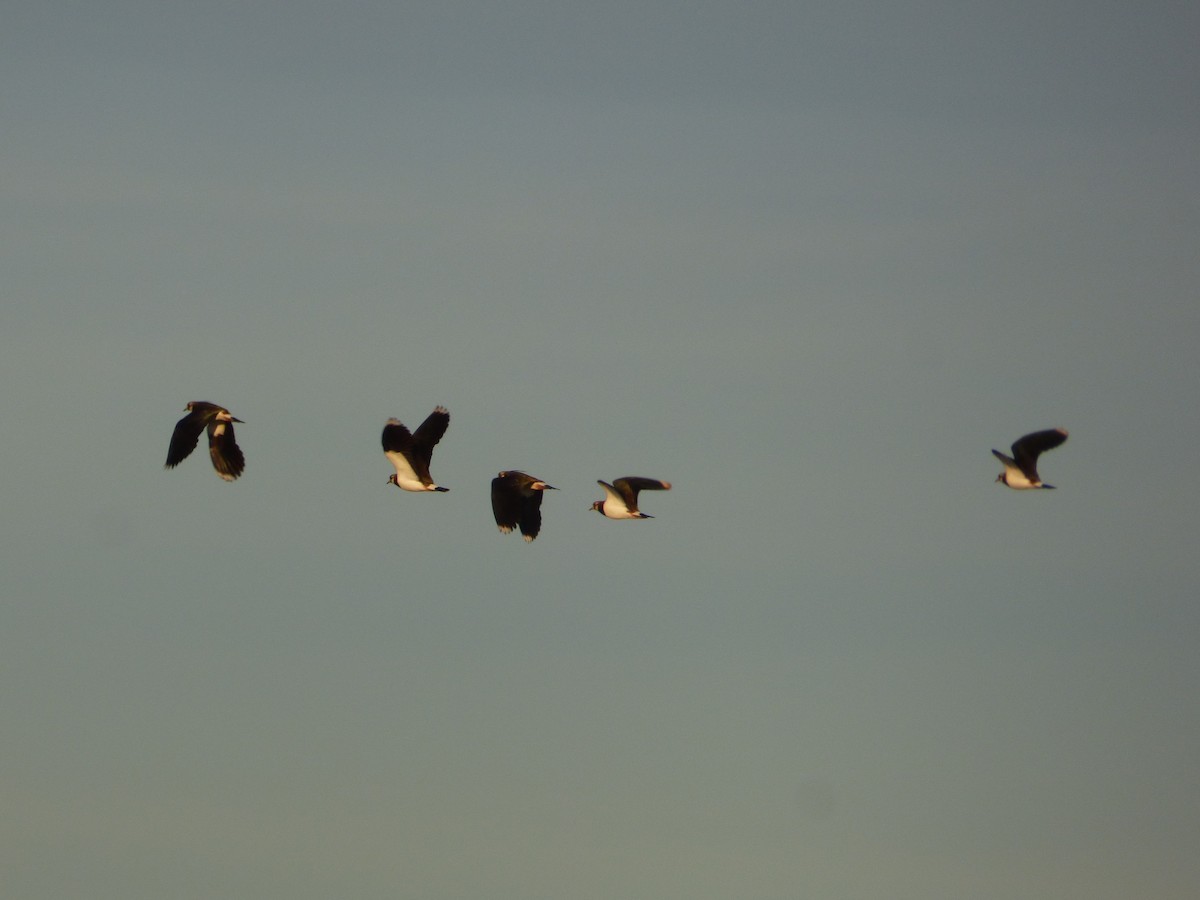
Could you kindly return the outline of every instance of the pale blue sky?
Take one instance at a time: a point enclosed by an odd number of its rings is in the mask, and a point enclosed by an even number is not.
[[[0,37],[1,300],[0,559],[0,861],[7,897],[133,900],[240,898],[947,900],[1194,898],[1200,891],[1198,446],[1200,442],[1200,130],[1196,115],[1200,12],[1177,3],[547,3],[46,3],[8,11]],[[378,432],[389,415],[415,425],[439,402],[453,415],[432,470],[451,493],[418,497],[389,488]],[[239,418],[247,474],[225,485],[201,454],[163,472],[171,429],[189,399],[226,404]],[[487,482],[501,468],[524,468],[556,485],[534,544],[495,531]],[[1054,425],[1072,434],[1040,467],[1057,492],[1015,493],[996,484],[991,448]],[[587,511],[602,477],[665,477],[676,489],[644,498],[651,522],[609,522]]]

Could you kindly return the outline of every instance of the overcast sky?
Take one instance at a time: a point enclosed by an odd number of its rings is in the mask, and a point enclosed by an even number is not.
[[[963,900],[1190,900],[1200,893],[1200,567],[1196,454],[1200,441],[1199,10],[1182,3],[768,2],[43,2],[8,10],[0,36],[0,459],[0,720],[0,861],[7,897],[52,900],[417,898],[421,900]],[[162,468],[172,428],[190,399],[221,403],[238,416],[247,472],[233,485],[216,478],[203,447],[174,471]],[[418,495],[392,489],[378,434],[389,415],[415,426],[439,403],[452,413],[432,471],[450,493]],[[512,467],[556,484],[534,544],[497,532],[488,503],[489,478]],[[1056,491],[1007,491],[990,450],[1049,426],[1072,433],[1039,467]],[[611,522],[588,511],[603,478],[667,478],[675,489],[642,497],[649,521]]]

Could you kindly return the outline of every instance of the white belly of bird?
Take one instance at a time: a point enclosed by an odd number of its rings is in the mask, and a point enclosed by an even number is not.
[[[1031,489],[1037,487],[1040,482],[1036,484],[1030,481],[1027,477],[1020,469],[1015,466],[1010,466],[1006,465],[1005,470],[1006,483],[1010,488],[1017,489]]]
[[[415,492],[424,492],[430,489],[421,482],[403,455],[397,452],[387,452],[386,456],[391,461],[397,472],[397,485],[404,490]]]
[[[638,517],[629,510],[622,496],[608,485],[601,482],[606,495],[602,509],[602,514],[611,519],[630,519]]]

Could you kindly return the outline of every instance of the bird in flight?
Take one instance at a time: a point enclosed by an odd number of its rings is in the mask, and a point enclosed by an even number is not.
[[[1067,440],[1068,432],[1064,429],[1059,428],[1035,432],[1023,436],[1011,445],[1013,456],[1009,457],[993,448],[992,453],[1000,460],[1005,470],[997,476],[996,481],[1016,490],[1039,489],[1054,489],[1053,485],[1043,483],[1037,471],[1037,461],[1040,454],[1059,446]]]
[[[226,481],[234,481],[244,472],[245,464],[243,453],[236,443],[233,423],[244,423],[239,419],[233,417],[228,410],[215,404],[203,401],[193,401],[186,405],[187,415],[177,422],[172,435],[165,467],[173,468],[190,455],[198,443],[200,434],[207,428],[211,462],[219,477]]]
[[[397,418],[390,418],[385,425],[381,436],[383,451],[396,470],[387,482],[407,491],[418,492],[434,491],[445,492],[449,489],[438,485],[432,479],[429,468],[432,452],[446,431],[449,423],[449,412],[439,405],[412,434]]]
[[[670,490],[672,485],[668,482],[644,477],[626,476],[615,480],[612,484],[599,480],[598,482],[604,489],[606,496],[604,500],[595,501],[590,508],[611,519],[641,519],[653,517],[638,510],[637,501],[639,492],[643,490]]]
[[[526,542],[531,542],[538,536],[541,526],[541,505],[544,491],[557,489],[545,482],[523,472],[513,470],[500,472],[491,482],[491,502],[496,523],[502,533],[509,534],[518,526]]]

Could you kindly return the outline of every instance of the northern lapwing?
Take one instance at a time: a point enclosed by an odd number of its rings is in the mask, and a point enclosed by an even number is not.
[[[196,446],[201,433],[207,428],[211,462],[219,477],[230,482],[238,478],[244,470],[245,464],[243,453],[236,443],[233,423],[244,423],[240,419],[233,417],[228,410],[215,404],[202,401],[193,401],[186,405],[187,415],[176,423],[171,440],[165,467],[173,468],[190,455]]]
[[[598,483],[605,489],[606,499],[594,502],[590,508],[611,519],[642,519],[653,517],[640,511],[637,506],[637,497],[641,490],[671,490],[670,482],[635,476],[628,476],[616,479],[612,485],[598,479]]]
[[[526,542],[531,542],[538,536],[541,526],[541,505],[544,491],[557,489],[547,483],[525,473],[513,470],[500,472],[491,482],[491,502],[496,523],[501,533],[508,534],[518,527]]]
[[[385,455],[397,470],[387,481],[406,491],[419,492],[433,491],[445,493],[449,489],[433,483],[429,468],[433,448],[440,440],[446,431],[449,423],[449,412],[439,405],[412,434],[398,419],[390,418],[383,429],[381,440]]]
[[[1068,432],[1064,429],[1059,428],[1031,433],[1020,438],[1011,445],[1013,457],[1009,457],[994,449],[991,452],[1004,464],[1004,470],[995,480],[1017,490],[1036,489],[1053,489],[1054,485],[1044,484],[1037,473],[1037,459],[1040,454],[1064,444],[1068,437]]]

